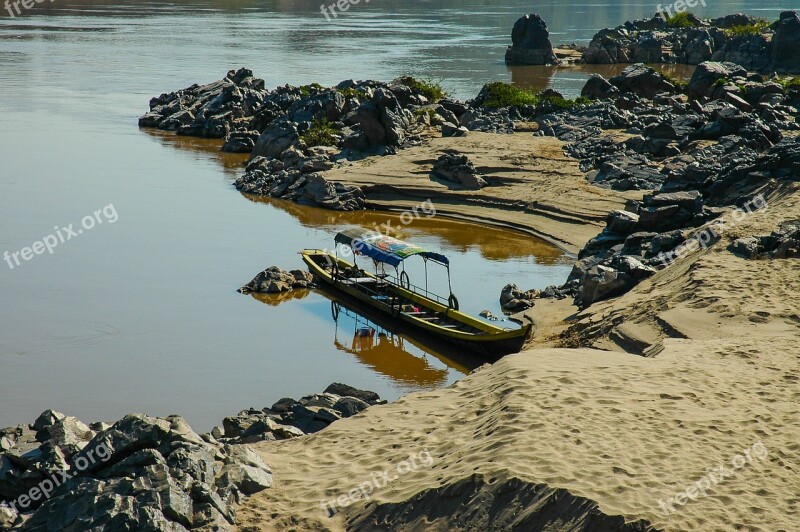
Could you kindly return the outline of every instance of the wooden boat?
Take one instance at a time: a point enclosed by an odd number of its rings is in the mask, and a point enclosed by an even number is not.
[[[533,325],[527,324],[518,329],[502,328],[460,312],[458,299],[451,293],[446,299],[410,283],[407,272],[396,269],[408,258],[420,255],[426,263],[434,262],[447,268],[448,284],[450,279],[449,260],[445,256],[378,233],[359,229],[352,229],[337,234],[335,238],[337,245],[348,246],[354,257],[362,255],[373,259],[376,272],[371,274],[358,267],[354,258],[352,263],[339,257],[326,250],[308,249],[299,252],[310,271],[321,281],[392,318],[403,322],[416,330],[490,358],[496,358],[520,351],[531,335]],[[386,264],[394,268],[395,275],[386,272]]]

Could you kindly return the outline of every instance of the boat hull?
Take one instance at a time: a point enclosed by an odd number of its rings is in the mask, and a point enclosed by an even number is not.
[[[379,311],[388,317],[402,322],[413,330],[429,335],[490,359],[496,359],[506,355],[519,352],[530,338],[532,331],[532,324],[527,324],[519,329],[510,330],[497,327],[450,308],[426,297],[393,284],[391,289],[404,298],[434,311],[448,315],[448,319],[478,330],[476,333],[453,330],[415,317],[385,302],[378,301],[355,286],[335,277],[330,270],[321,264],[336,263],[341,271],[354,266],[350,263],[335,257],[322,250],[305,250],[300,254],[310,271],[323,283],[371,308]],[[367,276],[377,279],[366,272]]]

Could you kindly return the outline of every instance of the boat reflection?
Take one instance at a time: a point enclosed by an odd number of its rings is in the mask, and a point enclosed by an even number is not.
[[[318,289],[319,293],[330,299],[332,317],[335,324],[334,345],[337,350],[356,356],[362,364],[388,377],[405,388],[433,388],[446,384],[449,369],[433,366],[428,356],[433,356],[446,366],[466,375],[485,362],[477,357],[465,354],[442,342],[436,342],[434,338],[421,338],[414,336],[400,324],[393,324],[378,314],[364,309],[356,310],[351,301],[324,289]]]

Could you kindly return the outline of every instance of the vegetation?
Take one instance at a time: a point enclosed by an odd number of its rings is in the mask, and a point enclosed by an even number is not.
[[[421,80],[410,76],[404,76],[397,79],[397,82],[410,88],[424,95],[430,102],[437,102],[440,100],[448,97],[448,93],[443,89],[441,84],[442,83],[426,79]]]
[[[724,30],[729,37],[738,37],[759,35],[765,31],[770,25],[769,21],[762,19],[758,19],[753,24],[743,25],[738,25]]]
[[[495,82],[486,85],[484,88],[486,95],[482,105],[485,107],[496,108],[501,108],[513,106],[538,105],[545,102],[548,102],[555,107],[562,109],[567,109],[590,103],[589,98],[581,97],[575,100],[566,99],[559,96],[542,96],[540,92],[523,89],[511,84],[502,82]]]
[[[665,80],[676,87],[678,90],[683,91],[688,87],[688,81],[681,80],[672,76],[664,71],[659,72]]]
[[[311,83],[313,84],[306,85],[299,87],[301,94],[305,97],[310,96],[314,92],[324,89],[324,87],[318,83]]]
[[[786,77],[788,78],[782,78],[774,80],[779,84],[786,90],[793,89],[800,89],[800,77],[796,77],[792,78]]]
[[[337,131],[330,121],[326,118],[322,117],[317,117],[312,120],[310,128],[304,133],[300,135],[300,139],[309,147],[320,146],[335,146],[338,142],[338,138]]]
[[[693,21],[694,18],[690,12],[679,12],[672,16],[668,17],[666,20],[667,26],[671,28],[686,28],[693,27],[697,24]]]
[[[432,108],[426,107],[418,107],[413,110],[413,115],[418,119],[423,117],[427,115],[429,121],[433,120],[436,113]]]
[[[730,81],[725,77],[721,77],[716,80],[712,86],[714,87],[718,87],[726,85],[730,83]]]
[[[349,87],[344,89],[340,89],[339,92],[346,98],[353,97],[362,100],[367,98],[367,94],[365,90]]]

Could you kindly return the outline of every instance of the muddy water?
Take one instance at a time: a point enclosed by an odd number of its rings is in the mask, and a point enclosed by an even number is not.
[[[467,371],[476,361],[417,344],[380,327],[372,346],[353,336],[366,319],[343,311],[334,323],[330,299],[320,292],[300,292],[280,298],[239,296],[234,290],[265,266],[299,267],[298,248],[329,246],[338,228],[384,222],[387,215],[373,213],[339,214],[243,197],[231,187],[243,158],[219,153],[218,143],[139,131],[135,121],[154,94],[220,78],[229,69],[247,65],[270,84],[335,83],[345,78],[387,79],[406,73],[440,79],[455,97],[472,98],[486,81],[500,79],[538,86],[552,85],[574,96],[590,73],[581,69],[508,69],[501,60],[514,19],[531,9],[529,2],[411,2],[376,0],[329,23],[318,13],[319,2],[210,1],[132,2],[55,0],[13,19],[0,11],[0,253],[18,251],[112,204],[119,219],[106,221],[11,269],[3,260],[0,267],[0,426],[29,421],[46,408],[58,408],[87,420],[115,419],[130,411],[184,415],[201,430],[246,406],[267,406],[277,398],[318,391],[334,380],[375,390],[390,399],[408,391],[447,385]],[[509,281],[539,288],[565,279],[570,262],[554,248],[527,236],[434,218],[418,220],[401,230],[402,236],[449,254],[453,262],[453,288],[467,311],[498,310],[499,289]],[[599,28],[651,13],[655,6],[623,2],[610,5],[552,2],[535,7],[549,22],[555,41],[587,40]],[[776,16],[780,1],[738,2],[709,2],[709,15],[751,8],[766,18]]]

